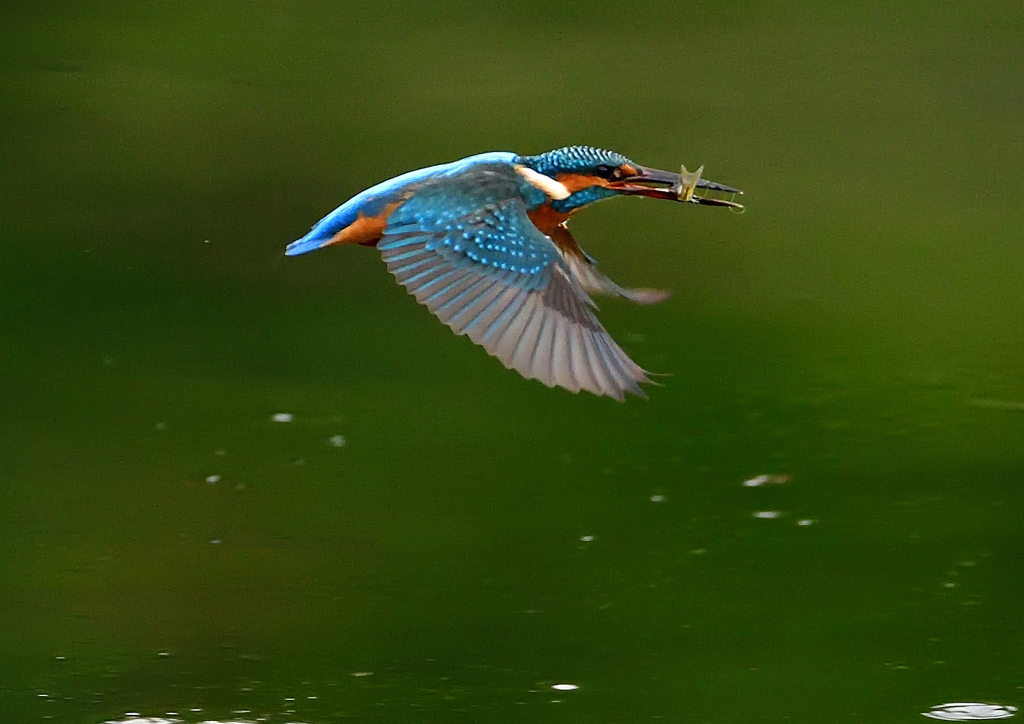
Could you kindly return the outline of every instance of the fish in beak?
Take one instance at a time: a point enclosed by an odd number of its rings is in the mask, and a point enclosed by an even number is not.
[[[702,178],[703,166],[692,172],[687,171],[686,167],[682,166],[680,174],[640,166],[639,173],[609,185],[622,194],[647,196],[655,198],[713,206],[722,206],[737,209],[743,209],[742,205],[733,201],[707,196],[701,196],[694,193],[699,189],[741,196],[742,191],[727,185],[709,181]]]

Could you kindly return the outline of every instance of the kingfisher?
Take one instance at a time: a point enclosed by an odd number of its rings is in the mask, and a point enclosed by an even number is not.
[[[639,304],[654,304],[670,296],[665,290],[623,288],[599,271],[596,260],[581,248],[566,226],[572,215],[591,203],[618,196],[640,196],[714,206],[743,208],[733,201],[694,193],[696,189],[733,194],[743,193],[737,189],[700,178],[701,170],[678,174],[641,166],[620,154],[588,146],[568,146],[537,155],[491,152],[402,174],[358,193],[315,224],[309,233],[286,247],[285,255],[294,256],[337,243],[375,246],[397,281],[457,335],[465,335],[523,377],[576,392],[583,390],[623,401],[626,392],[646,398],[639,384],[652,383],[648,372],[630,359],[599,322],[591,294],[618,295]]]

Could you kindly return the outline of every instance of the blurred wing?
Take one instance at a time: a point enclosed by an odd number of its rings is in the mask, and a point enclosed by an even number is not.
[[[554,229],[551,237],[562,255],[571,274],[587,292],[621,296],[635,303],[649,305],[661,302],[671,296],[671,291],[649,288],[639,288],[633,289],[621,287],[601,272],[598,268],[596,260],[590,256],[580,247],[564,224],[560,224]]]
[[[638,383],[650,381],[645,371],[629,359],[596,319],[589,297],[571,273],[554,244],[531,223],[521,197],[515,172],[509,166],[491,166],[471,169],[420,190],[392,213],[378,247],[389,270],[403,286],[454,332],[466,336],[523,376],[576,392],[582,389],[622,400],[625,392],[645,396]]]

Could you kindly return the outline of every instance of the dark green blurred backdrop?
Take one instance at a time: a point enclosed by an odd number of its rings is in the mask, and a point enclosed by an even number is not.
[[[9,3],[0,24],[0,721],[93,723],[127,714],[310,722],[910,722],[943,701],[1024,702],[1024,239],[1024,15],[1018,3],[508,3],[158,2]],[[672,375],[644,401],[616,402],[528,383],[447,329],[395,284],[372,249],[339,248],[285,260],[282,248],[355,191],[401,172],[491,149],[533,153],[572,143],[602,145],[658,168],[705,164],[707,177],[746,189],[747,214],[630,199],[599,205],[573,222],[577,237],[619,283],[671,288],[676,296],[656,308],[604,300],[601,320],[643,367]],[[785,485],[742,486],[759,473],[790,476]]]

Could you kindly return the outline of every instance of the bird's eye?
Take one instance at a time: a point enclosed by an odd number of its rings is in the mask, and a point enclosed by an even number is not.
[[[604,178],[617,181],[622,179],[624,176],[621,167],[602,164],[595,168],[595,175]]]

